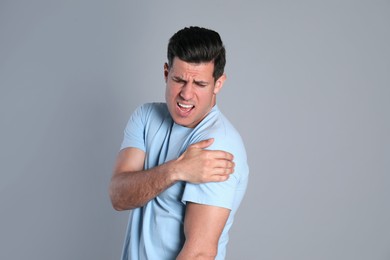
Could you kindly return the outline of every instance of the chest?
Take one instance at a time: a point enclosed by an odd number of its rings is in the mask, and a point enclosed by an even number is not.
[[[146,152],[145,169],[149,169],[178,158],[187,148],[189,146],[192,129],[183,127],[175,124],[170,120],[159,126],[160,127],[146,129],[145,137],[146,145]],[[163,207],[179,207],[175,210],[182,210],[178,208],[182,207],[181,198],[184,190],[185,182],[178,182],[160,194],[156,199]]]

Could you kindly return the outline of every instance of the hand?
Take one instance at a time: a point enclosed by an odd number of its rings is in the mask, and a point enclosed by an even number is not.
[[[180,180],[192,183],[219,182],[227,180],[234,170],[233,154],[219,150],[204,150],[214,142],[214,139],[207,139],[191,145],[187,149],[176,161],[176,171],[178,172]]]

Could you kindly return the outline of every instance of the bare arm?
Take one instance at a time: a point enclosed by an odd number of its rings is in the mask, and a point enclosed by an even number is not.
[[[203,150],[212,144],[213,140],[209,139],[192,145],[176,160],[173,160],[148,170],[143,170],[145,154],[142,150],[135,148],[127,148],[120,151],[114,170],[110,185],[110,197],[114,208],[118,210],[123,210],[136,208],[142,206],[175,183],[179,181],[185,181],[193,183],[199,183],[225,181],[234,170],[233,156],[229,153],[222,151],[217,151]]]
[[[184,223],[185,243],[180,253],[177,258],[177,260],[206,260],[215,259],[218,248],[218,242],[222,232],[230,213],[229,209],[218,207],[192,203],[187,203],[186,212]]]

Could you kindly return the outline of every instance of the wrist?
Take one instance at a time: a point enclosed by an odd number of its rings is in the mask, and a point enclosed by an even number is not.
[[[178,160],[180,159],[175,159],[177,160],[172,160],[166,163],[166,168],[167,166],[166,172],[167,172],[169,177],[168,178],[174,183],[179,181],[183,181],[183,179],[181,175],[179,170],[178,169]]]

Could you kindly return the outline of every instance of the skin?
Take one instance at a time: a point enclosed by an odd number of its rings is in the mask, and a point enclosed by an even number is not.
[[[220,182],[227,180],[234,171],[233,155],[227,152],[218,150],[204,150],[213,143],[213,139],[209,139],[191,145],[179,158],[147,170],[143,170],[145,154],[142,150],[135,148],[125,148],[119,152],[110,183],[109,193],[113,207],[117,210],[126,210],[141,207],[178,181],[184,181],[192,183]],[[164,75],[166,83],[166,102],[170,113],[173,119],[177,124],[191,128],[195,127],[210,111],[216,103],[216,95],[221,89],[226,78],[225,74],[215,80],[212,75],[215,65],[211,62],[197,64],[185,62],[175,57],[171,68],[164,64]],[[223,208],[187,202],[184,224],[185,243],[177,259],[214,259],[217,253],[218,240],[231,210]]]
[[[225,208],[223,208],[193,203],[187,203],[184,225],[185,243],[176,260],[190,260],[194,259],[204,260],[215,259],[216,255],[217,255],[218,241],[231,211]]]
[[[168,68],[168,64],[164,64],[164,76],[167,84],[165,96],[169,111],[172,117],[177,124],[192,128],[196,126],[210,111],[216,103],[216,95],[221,89],[226,78],[225,74],[215,80],[212,74],[214,69],[214,62],[202,63],[188,63],[174,57],[172,68]],[[189,110],[179,105],[179,104],[192,107]]]
[[[213,139],[209,139],[197,143],[190,146],[179,158],[147,170],[143,170],[145,155],[144,151],[137,148],[126,148],[120,151],[117,158],[110,184],[109,191],[110,196],[113,207],[117,210],[128,210],[141,207],[178,181],[184,181],[194,183],[218,182],[227,180],[234,170],[233,155],[227,152],[214,150],[203,150],[212,144]]]

